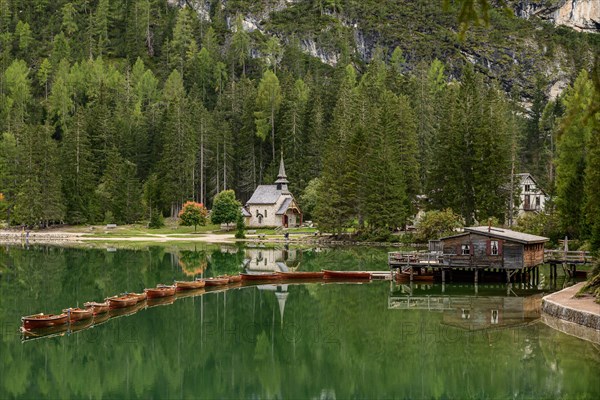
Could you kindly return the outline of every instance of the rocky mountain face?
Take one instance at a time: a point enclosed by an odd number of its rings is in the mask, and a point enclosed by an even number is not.
[[[260,42],[264,43],[266,37],[276,36],[284,46],[294,41],[304,52],[331,66],[344,62],[365,63],[370,60],[375,48],[383,47],[389,55],[396,46],[403,51],[406,72],[410,72],[423,62],[427,63],[436,58],[443,60],[450,78],[460,79],[464,65],[470,63],[490,78],[499,82],[506,92],[517,94],[526,105],[537,85],[541,85],[549,97],[556,97],[574,78],[581,68],[587,68],[600,48],[600,41],[587,32],[599,32],[600,0],[510,0],[502,2],[492,0],[490,27],[472,27],[463,40],[458,39],[457,10],[443,10],[442,0],[399,1],[385,2],[374,0],[321,1],[317,0],[167,0],[173,6],[193,8],[201,19],[210,21],[217,15],[224,19],[228,30],[233,30],[235,17],[241,14],[243,29],[251,33],[256,45],[251,52],[255,56],[261,56]],[[507,4],[518,18],[508,16],[504,9]],[[549,22],[574,28],[555,28]]]
[[[536,17],[551,22],[556,25],[561,25],[570,27],[578,31],[593,33],[600,33],[600,0],[561,0],[557,1],[541,0],[520,0],[510,5],[514,8],[516,15],[522,18],[528,19]]]

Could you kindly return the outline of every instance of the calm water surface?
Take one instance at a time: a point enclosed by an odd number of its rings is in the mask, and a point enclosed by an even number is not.
[[[536,321],[540,294],[554,290],[545,283],[545,273],[537,287],[494,285],[450,284],[444,285],[391,285],[389,281],[364,284],[327,284],[267,285],[234,288],[226,291],[205,291],[163,306],[149,307],[76,332],[65,332],[58,336],[23,341],[18,331],[21,316],[39,312],[54,312],[119,293],[202,275],[209,276],[240,271],[242,266],[257,270],[270,268],[278,263],[304,270],[335,269],[386,269],[386,254],[384,249],[252,249],[190,245],[177,248],[152,247],[139,250],[107,249],[70,249],[54,247],[0,248],[0,398],[432,398],[600,398],[600,350],[590,343],[559,333]]]

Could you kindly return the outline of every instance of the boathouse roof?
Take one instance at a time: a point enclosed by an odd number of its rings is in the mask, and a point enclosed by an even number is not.
[[[515,231],[508,229],[484,226],[478,226],[474,227],[465,227],[463,231],[480,234],[486,236],[513,241],[519,243],[526,244],[543,243],[549,240],[549,238]]]

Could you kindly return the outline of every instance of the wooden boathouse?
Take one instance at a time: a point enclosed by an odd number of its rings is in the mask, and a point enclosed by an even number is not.
[[[466,227],[462,233],[442,238],[438,241],[430,242],[430,253],[405,253],[393,252],[389,253],[388,262],[391,270],[400,269],[402,273],[410,273],[411,281],[415,274],[432,273],[445,282],[447,272],[450,276],[470,274],[477,283],[479,276],[482,272],[485,276],[504,274],[509,283],[515,274],[539,273],[538,267],[544,263],[544,245],[548,238],[505,229],[487,226],[477,227]]]

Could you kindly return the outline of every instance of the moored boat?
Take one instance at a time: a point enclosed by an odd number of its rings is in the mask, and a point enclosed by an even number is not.
[[[92,310],[93,315],[96,315],[105,313],[109,311],[109,303],[110,302],[106,301],[102,303],[96,302],[87,302],[83,305],[87,308],[91,308]]]
[[[218,286],[225,285],[229,283],[229,278],[227,277],[213,277],[209,278],[205,278],[205,286]]]
[[[434,280],[434,276],[432,272],[424,273],[420,273],[414,272],[413,275],[413,281],[432,281]],[[410,272],[408,271],[400,271],[400,272],[396,274],[396,280],[402,282],[410,281]]]
[[[110,309],[121,308],[129,307],[134,305],[138,302],[136,297],[122,296],[114,296],[106,299],[108,301]]]
[[[63,313],[67,314],[70,322],[85,320],[89,319],[93,317],[93,310],[88,308],[89,309],[73,308],[70,308],[66,309],[62,309]]]
[[[234,283],[241,282],[242,277],[238,274],[239,275],[226,275],[228,278],[229,283]]]
[[[196,280],[194,281],[175,281],[176,290],[178,291],[187,290],[193,290],[202,288],[206,285],[204,280]]]
[[[241,278],[242,281],[255,280],[277,280],[282,279],[282,276],[277,272],[269,272],[265,273],[242,273],[240,274]]]
[[[150,299],[156,298],[167,297],[175,295],[176,289],[177,288],[173,285],[174,286],[164,285],[159,285],[158,287],[154,288],[148,288],[143,290],[147,294],[147,298]]]
[[[283,272],[283,271],[278,273],[282,278],[287,279],[320,279],[324,277],[324,271],[291,271]]]
[[[343,271],[323,270],[324,275],[323,276],[324,279],[341,279],[339,278],[348,279],[362,279],[371,280],[371,273],[364,271]]]
[[[134,298],[136,301],[136,303],[138,303],[147,299],[147,295],[144,291],[144,293],[124,293],[122,296],[130,298]]]
[[[64,313],[56,315],[54,314],[48,314],[40,313],[33,315],[29,316],[25,316],[21,318],[23,326],[25,330],[35,329],[62,325],[67,323],[68,319],[68,315]]]

